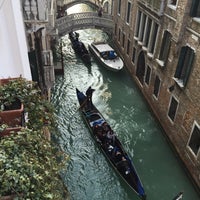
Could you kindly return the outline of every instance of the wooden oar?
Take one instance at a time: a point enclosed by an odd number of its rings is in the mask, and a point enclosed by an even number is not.
[[[72,115],[68,121],[70,122],[71,120],[77,112],[78,110],[84,106],[88,99],[87,97],[83,102],[82,104],[81,102],[81,104],[76,110],[73,115]]]

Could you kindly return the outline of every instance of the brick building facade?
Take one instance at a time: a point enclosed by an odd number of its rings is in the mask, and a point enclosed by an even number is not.
[[[167,137],[183,162],[198,188],[200,188],[200,91],[200,19],[200,4],[199,0],[132,0],[118,0],[113,2],[113,11],[115,27],[114,32],[114,39],[129,71],[143,94],[149,105],[165,131]]]

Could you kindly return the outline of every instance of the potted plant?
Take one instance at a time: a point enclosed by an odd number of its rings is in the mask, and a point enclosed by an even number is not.
[[[17,78],[13,78],[9,79],[1,79],[0,82],[0,126],[5,125],[3,124],[7,125],[7,129],[2,129],[2,127],[1,126],[0,136],[4,136],[8,135],[12,132],[16,132],[23,126],[24,122],[24,107],[19,97],[20,97],[17,91],[18,89]]]
[[[55,134],[55,126],[54,109],[50,102],[42,95],[37,85],[37,83],[20,78],[12,80],[0,86],[0,104],[3,108],[7,107],[18,98],[23,105],[23,109],[26,114],[26,120],[23,127],[16,125],[15,127],[11,127],[7,124],[0,124],[0,135],[4,136],[8,135],[8,137],[1,137],[0,142],[0,177],[1,181],[0,188],[0,199],[8,200],[17,199],[68,199],[69,194],[60,177],[60,171],[68,158],[50,139],[50,135],[49,134],[52,129]],[[1,112],[6,111],[2,109]]]

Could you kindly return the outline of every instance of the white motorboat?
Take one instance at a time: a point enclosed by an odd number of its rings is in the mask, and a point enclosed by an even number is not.
[[[124,65],[123,61],[122,60],[117,54],[113,48],[108,44],[105,42],[93,42],[88,46],[90,51],[98,60],[101,63],[108,69],[114,71],[118,71],[122,69]]]

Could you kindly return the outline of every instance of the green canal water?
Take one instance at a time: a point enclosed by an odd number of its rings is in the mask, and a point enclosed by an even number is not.
[[[121,179],[106,160],[104,156],[95,144],[86,125],[83,120],[78,109],[78,103],[75,89],[77,88],[84,92],[90,86],[95,89],[93,96],[93,104],[98,108],[115,131],[132,160],[143,183],[147,196],[147,200],[172,200],[180,191],[184,192],[183,200],[199,200],[200,198],[194,188],[184,169],[171,149],[164,136],[163,131],[150,111],[146,103],[136,85],[125,69],[117,73],[109,71],[99,64],[92,58],[92,66],[86,66],[79,57],[75,55],[67,35],[62,38],[66,44],[65,48],[64,75],[57,75],[55,85],[53,89],[51,101],[55,105],[58,122],[58,128],[60,135],[58,142],[64,151],[70,156],[70,160],[62,174],[63,179],[68,188],[71,196],[71,200],[139,200],[137,196]],[[95,39],[102,40],[108,40],[108,36],[102,31],[93,29],[79,30],[80,35],[80,39],[87,45]]]

